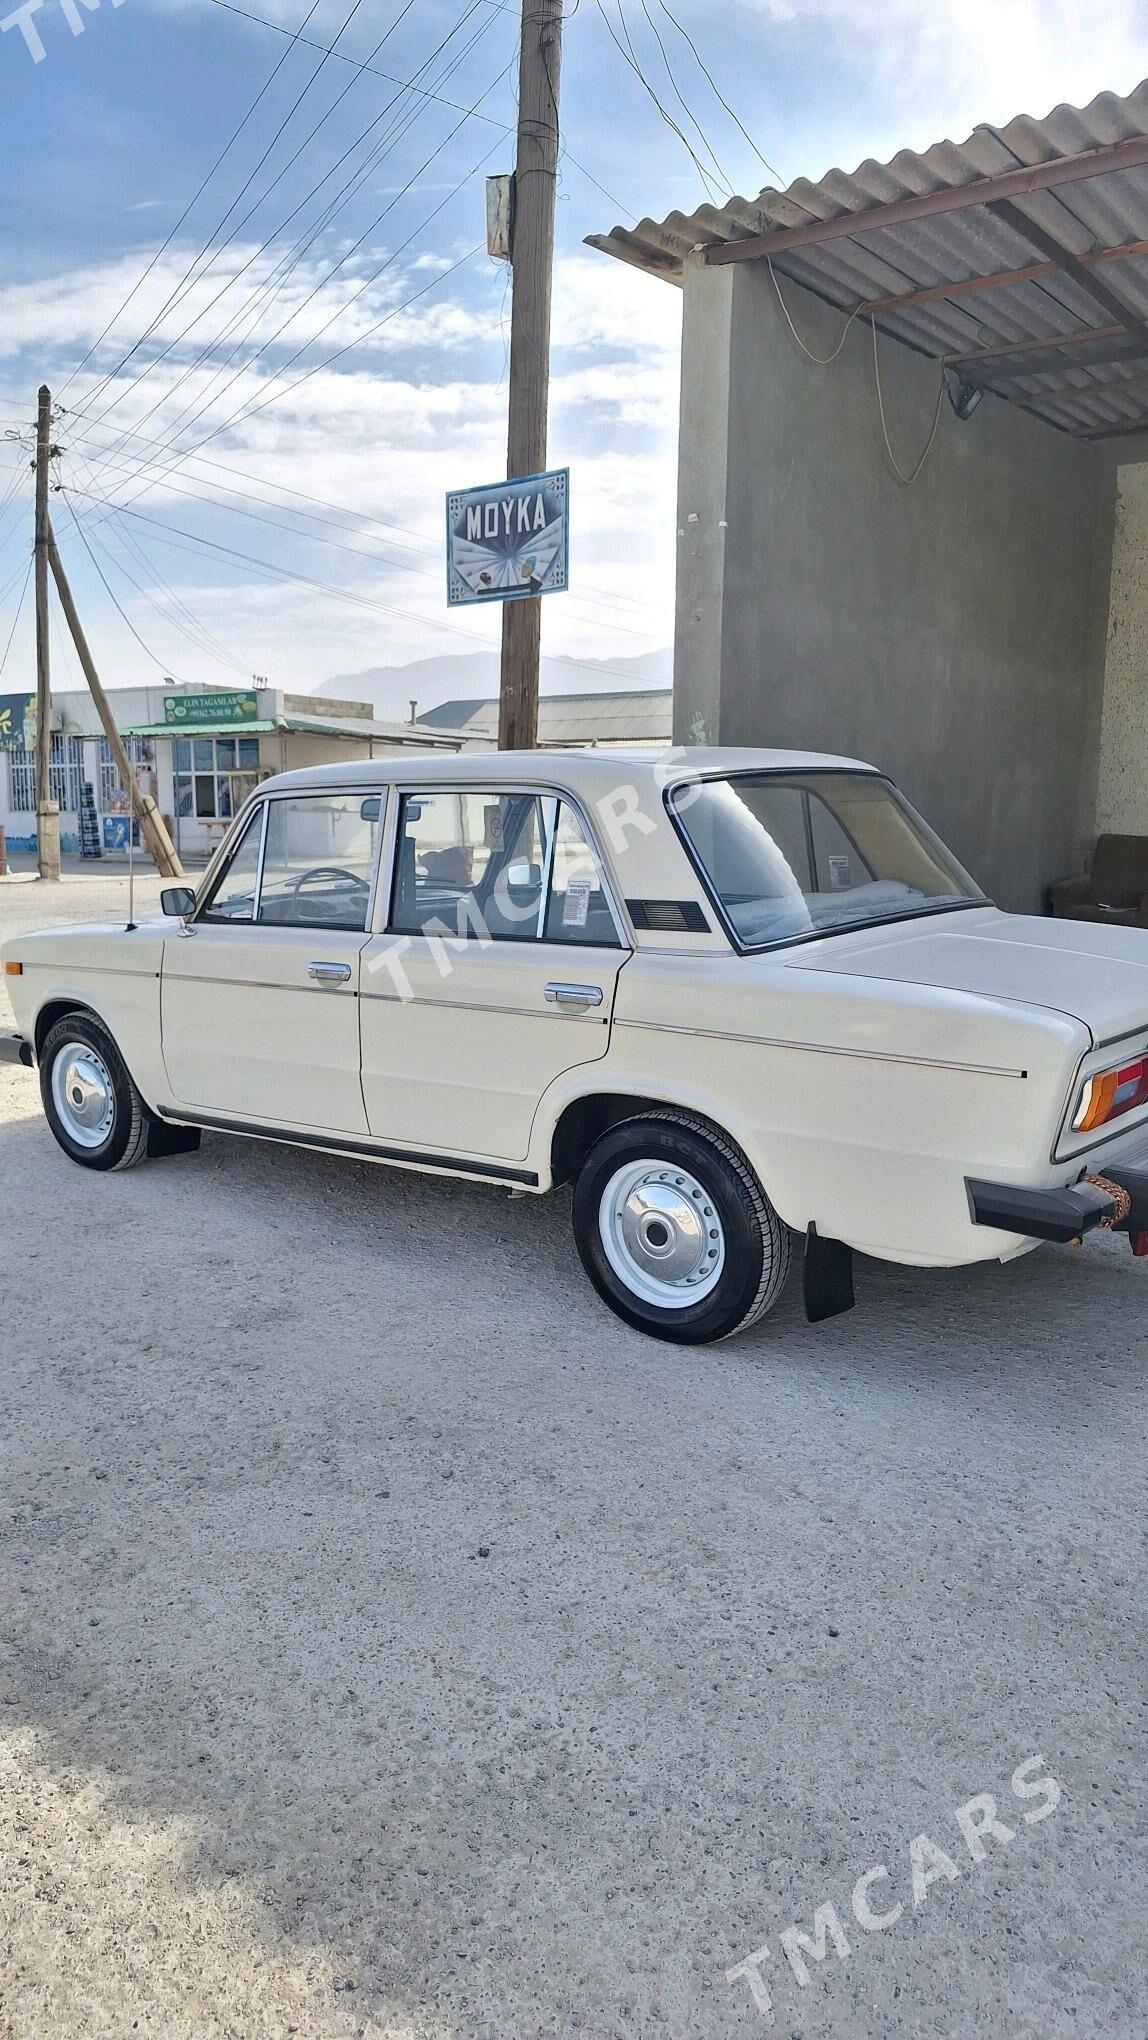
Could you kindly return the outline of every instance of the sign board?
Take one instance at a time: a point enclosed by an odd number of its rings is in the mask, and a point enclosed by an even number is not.
[[[237,725],[258,720],[260,713],[259,697],[255,691],[241,691],[169,696],[164,700],[164,722],[168,725],[189,727],[222,724]]]
[[[129,846],[128,834],[129,822],[127,815],[119,815],[105,814],[102,819],[103,846],[106,851],[127,851]]]
[[[0,750],[15,749],[32,749],[34,742],[36,697],[32,694],[0,695]]]
[[[566,469],[452,493],[447,498],[448,605],[452,606],[517,599],[564,590],[568,584],[568,515],[569,473]]]

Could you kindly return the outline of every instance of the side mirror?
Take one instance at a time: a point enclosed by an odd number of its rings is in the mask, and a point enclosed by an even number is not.
[[[382,801],[380,796],[373,796],[362,800],[360,808],[360,819],[366,823],[377,823],[380,818]]]
[[[185,918],[193,913],[196,901],[195,891],[191,887],[177,886],[164,889],[160,895],[161,910],[165,916],[176,918]]]

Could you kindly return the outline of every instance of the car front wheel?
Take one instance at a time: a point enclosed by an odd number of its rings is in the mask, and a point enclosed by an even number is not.
[[[626,1322],[651,1335],[678,1343],[707,1344],[750,1328],[772,1308],[784,1285],[790,1265],[790,1237],[742,1154],[721,1132],[685,1113],[669,1109],[623,1122],[601,1137],[585,1159],[574,1190],[574,1226],[578,1250],[591,1281],[610,1308]]]
[[[148,1127],[146,1109],[111,1036],[92,1016],[79,1012],[67,1015],[49,1030],[39,1053],[39,1078],[44,1111],[55,1139],[69,1157],[83,1166],[101,1171],[121,1170],[133,1167],[146,1158]]]

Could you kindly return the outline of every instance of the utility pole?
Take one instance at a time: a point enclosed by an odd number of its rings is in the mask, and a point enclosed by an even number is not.
[[[139,790],[107,696],[101,682],[77,612],[70,588],[49,522],[47,536],[47,555],[61,604],[129,803],[129,830],[138,819],[142,837],[160,876],[178,879],[184,875],[180,861],[169,836],[162,816],[153,798]]]
[[[546,467],[550,336],[556,184],[559,147],[559,101],[563,0],[522,0],[518,121],[511,238],[512,304],[509,391],[508,480],[541,472]],[[524,596],[503,603],[499,738],[500,749],[529,748],[536,746],[541,632],[541,598]]]
[[[39,388],[35,472],[35,550],[34,555],[37,685],[36,750],[36,798],[39,878],[57,881],[60,877],[59,806],[50,797],[51,701],[48,590],[49,513],[48,502],[51,451],[51,396],[47,384]]]

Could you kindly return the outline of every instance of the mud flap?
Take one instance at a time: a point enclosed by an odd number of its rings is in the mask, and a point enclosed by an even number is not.
[[[199,1128],[169,1123],[149,1115],[146,1154],[149,1159],[158,1158],[199,1151],[202,1136]]]
[[[809,1323],[816,1323],[851,1310],[855,1304],[852,1249],[839,1241],[818,1236],[815,1224],[810,1223],[805,1240],[803,1275],[803,1292],[806,1315]]]

